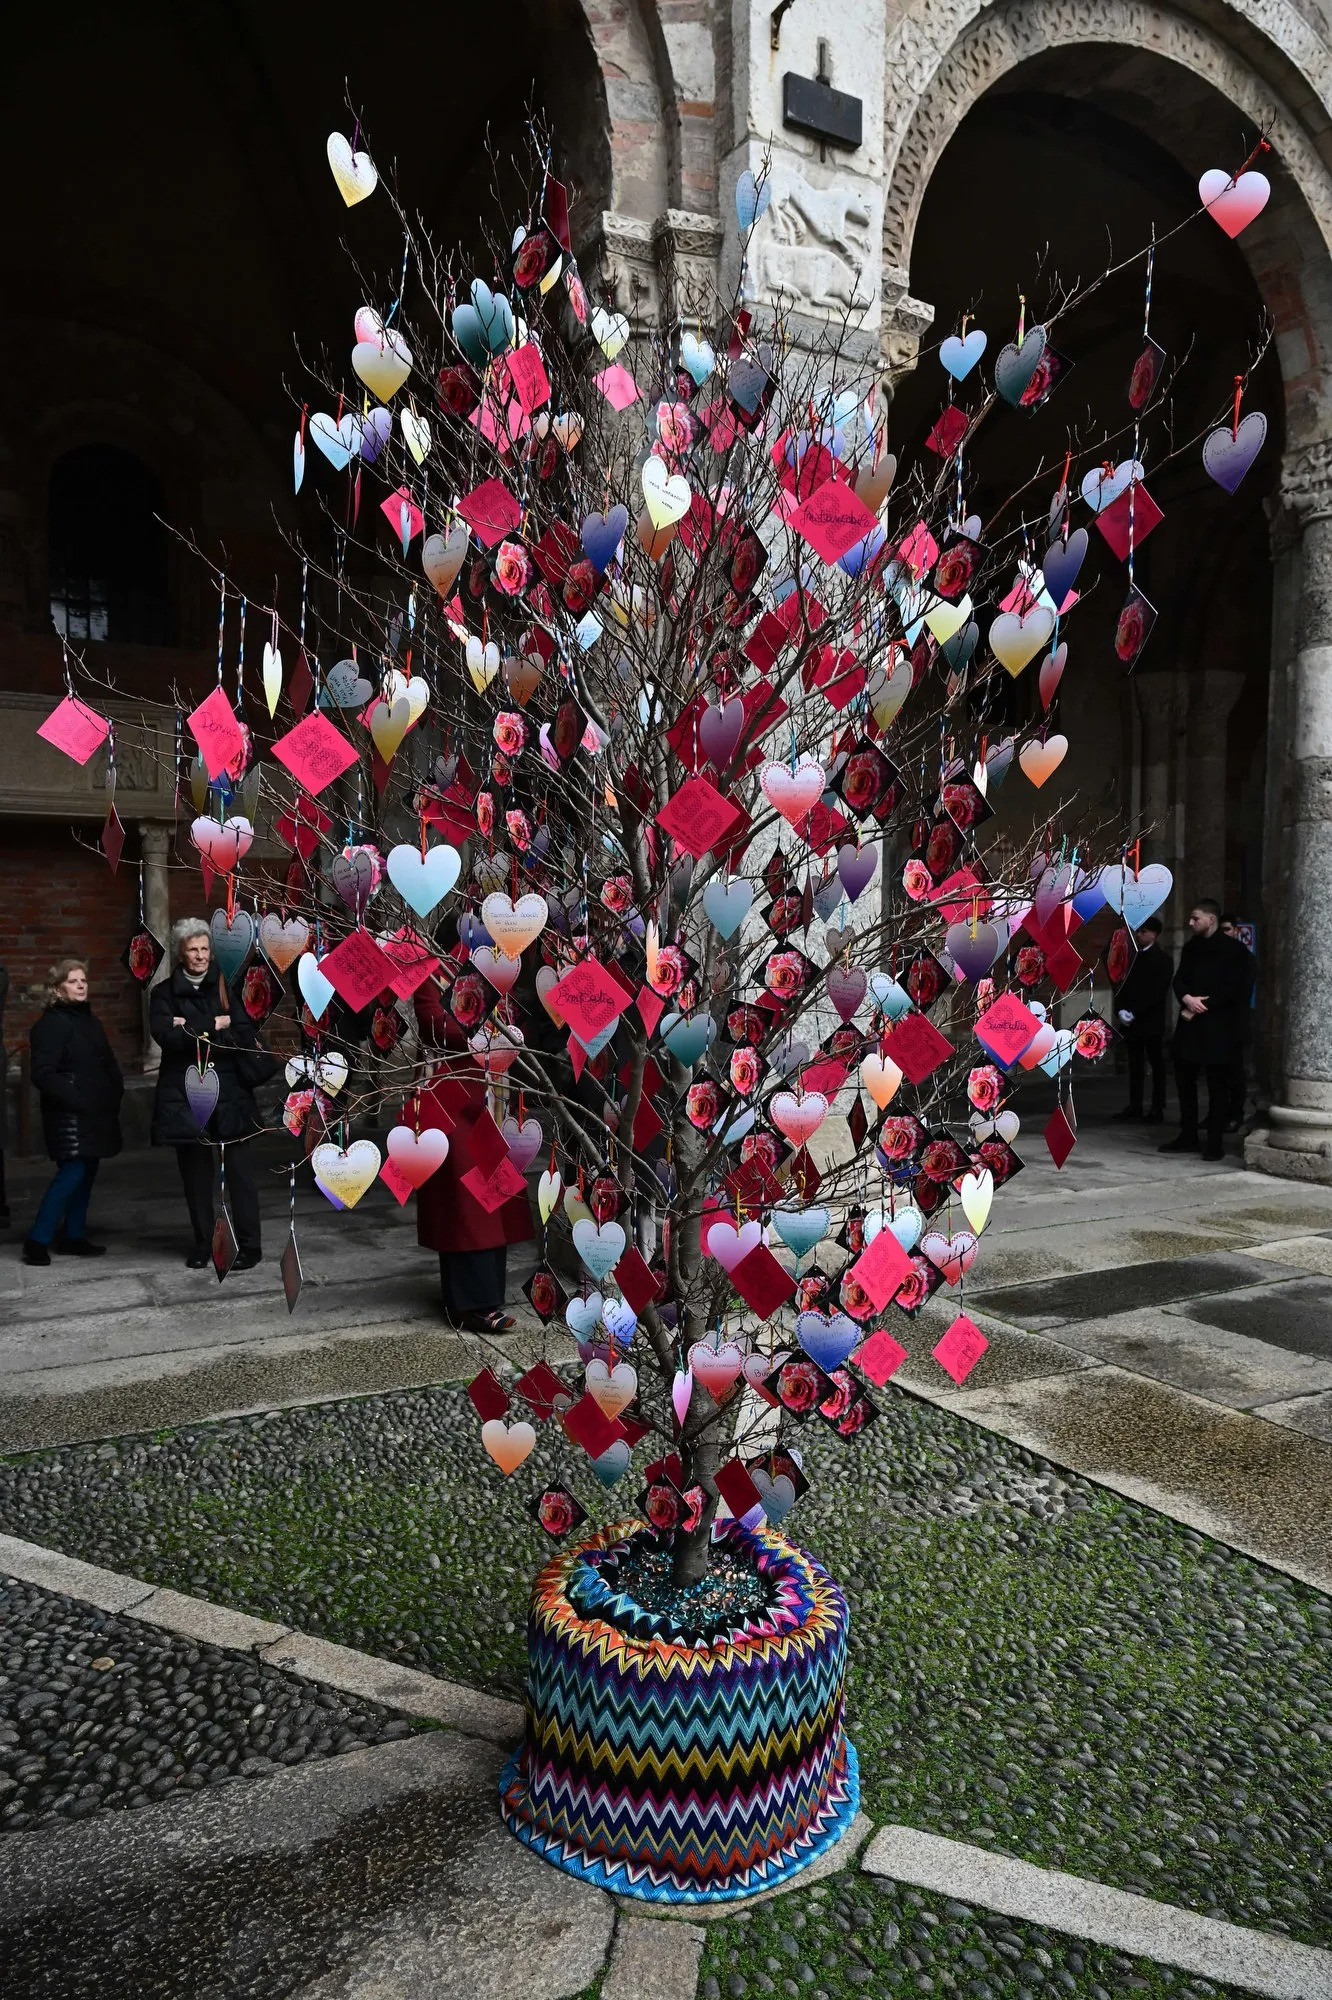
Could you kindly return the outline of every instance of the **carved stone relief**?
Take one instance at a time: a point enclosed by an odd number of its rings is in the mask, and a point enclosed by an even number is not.
[[[750,286],[759,297],[790,302],[796,310],[812,313],[872,313],[878,294],[880,192],[875,184],[850,176],[827,188],[812,184],[793,161],[778,159],[772,163],[773,198],[767,215],[757,229],[750,255]]]

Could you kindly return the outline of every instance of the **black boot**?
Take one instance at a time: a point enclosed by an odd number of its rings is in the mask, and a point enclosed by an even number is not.
[[[1176,1138],[1159,1146],[1158,1151],[1164,1153],[1174,1153],[1195,1152],[1200,1150],[1200,1141],[1198,1135],[1181,1132]]]
[[[51,1261],[49,1247],[36,1242],[30,1238],[25,1240],[22,1249],[22,1260],[25,1264],[33,1266],[49,1266]]]

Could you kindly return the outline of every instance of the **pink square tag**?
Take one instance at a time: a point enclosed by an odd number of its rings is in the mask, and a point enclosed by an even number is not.
[[[960,1387],[988,1348],[989,1343],[978,1327],[965,1315],[959,1314],[933,1350],[933,1356]]]
[[[871,1335],[851,1356],[851,1360],[877,1386],[882,1387],[908,1358],[907,1350],[885,1329],[881,1328]]]
[[[71,695],[66,696],[38,729],[37,734],[80,765],[86,765],[109,733],[109,722]]]

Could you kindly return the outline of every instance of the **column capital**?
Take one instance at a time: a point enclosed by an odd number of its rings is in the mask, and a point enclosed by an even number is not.
[[[1287,453],[1282,462],[1279,489],[1281,509],[1293,516],[1301,532],[1314,522],[1332,519],[1332,440],[1321,440]]]
[[[168,859],[171,827],[164,821],[141,821],[136,825],[142,857],[149,862],[165,863]]]
[[[935,319],[935,307],[910,295],[908,272],[889,265],[884,269],[882,279],[880,341],[880,364],[889,384],[913,371],[917,362],[920,344]]]

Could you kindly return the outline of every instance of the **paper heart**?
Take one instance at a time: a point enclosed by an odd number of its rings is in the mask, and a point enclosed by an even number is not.
[[[731,400],[749,416],[755,416],[764,397],[772,386],[772,376],[760,358],[742,355],[730,363],[727,373],[727,389]]]
[[[334,856],[330,872],[333,885],[348,911],[359,921],[362,917],[376,889],[377,860],[369,848],[358,846]]]
[[[1071,1029],[1052,1030],[1053,1039],[1047,1051],[1043,1052],[1039,1061],[1039,1066],[1043,1073],[1054,1079],[1071,1061],[1076,1037]]]
[[[1055,613],[1045,605],[1035,604],[1021,617],[1012,612],[1001,613],[992,623],[988,634],[990,649],[1013,677],[1019,675],[1048,641],[1054,630]]]
[[[360,674],[357,664],[353,659],[344,659],[335,663],[324,678],[321,705],[332,705],[340,709],[361,709],[370,699],[374,691],[369,680]]]
[[[313,1082],[330,1096],[336,1097],[347,1082],[349,1067],[347,1059],[340,1051],[331,1051],[317,1057],[313,1064]]]
[[[708,342],[686,332],[681,335],[680,350],[681,364],[697,386],[701,387],[715,370],[716,360],[714,350]]]
[[[896,1094],[903,1080],[903,1073],[896,1063],[882,1055],[872,1052],[862,1060],[859,1073],[861,1082],[872,1100],[880,1111],[884,1110]]]
[[[327,139],[327,156],[337,186],[348,208],[370,196],[377,184],[377,171],[369,154],[363,150],[354,150],[350,141],[342,133],[334,132]]]
[[[597,1223],[589,1217],[575,1222],[572,1233],[575,1250],[595,1280],[600,1281],[609,1275],[624,1254],[626,1239],[624,1228],[617,1222]]]
[[[827,1207],[817,1206],[803,1209],[774,1208],[772,1215],[773,1225],[781,1241],[801,1259],[808,1255],[826,1235],[831,1221],[831,1212]]]
[[[1037,789],[1041,787],[1059,767],[1067,753],[1068,741],[1064,734],[1049,736],[1044,742],[1033,738],[1023,745],[1018,755],[1018,761],[1024,773]]]
[[[380,457],[392,434],[392,415],[385,409],[377,408],[368,412],[361,421],[358,450],[363,464],[374,465]]]
[[[653,454],[645,460],[641,473],[641,482],[648,513],[654,528],[659,530],[676,525],[689,513],[693,495],[688,480],[682,475],[670,475],[663,459]]]
[[[449,1152],[448,1135],[440,1128],[429,1127],[418,1133],[408,1126],[400,1125],[390,1129],[386,1142],[388,1158],[414,1189],[418,1188],[442,1166]]]
[[[1104,512],[1131,484],[1141,482],[1145,476],[1144,468],[1139,460],[1129,459],[1108,470],[1104,467],[1095,467],[1084,476],[1080,489],[1084,502],[1097,514]]]
[[[538,1183],[537,1194],[538,1208],[543,1224],[547,1223],[558,1203],[562,1187],[562,1179],[558,1172],[548,1168],[542,1174]]]
[[[276,650],[268,640],[264,642],[262,666],[262,680],[266,705],[271,719],[274,715],[282,687],[282,660],[280,650]]]
[[[913,1003],[908,993],[895,978],[883,973],[871,974],[870,992],[874,1005],[890,1021],[901,1019],[912,1010]]]
[[[566,454],[572,453],[581,439],[583,428],[582,417],[576,412],[565,412],[556,416],[551,423],[551,429]]]
[[[981,359],[987,346],[987,334],[976,326],[964,337],[950,335],[941,342],[939,356],[941,364],[954,380],[963,381]]]
[[[1152,863],[1136,872],[1118,863],[1101,870],[1098,883],[1110,908],[1122,914],[1129,929],[1136,930],[1165,903],[1173,888],[1173,874],[1164,864]]]
[[[1034,1069],[1056,1044],[1056,1030],[1046,1022],[1042,1022],[1035,1035],[1019,1059],[1020,1066],[1025,1070]]]
[[[1209,434],[1203,447],[1203,466],[1208,475],[1228,493],[1233,494],[1262,448],[1267,436],[1267,418],[1262,412],[1253,411],[1245,416],[1234,432],[1230,425],[1223,425]]]
[[[580,540],[585,554],[598,574],[604,574],[615,557],[629,525],[628,509],[619,503],[604,513],[590,513],[584,517],[580,531]]]
[[[699,720],[699,741],[704,754],[718,770],[724,772],[730,764],[745,728],[746,714],[744,702],[736,698],[728,702],[707,706]]]
[[[967,980],[974,983],[986,975],[1003,949],[1006,939],[998,927],[988,922],[964,919],[949,926],[945,934],[944,946],[949,956]]]
[[[771,183],[766,180],[760,188],[752,171],[747,168],[738,176],[735,193],[735,199],[738,227],[742,234],[750,230],[766,211],[771,201]]]
[[[1012,406],[1016,407],[1030,384],[1045,354],[1046,336],[1043,326],[1030,328],[1020,346],[1010,342],[1001,350],[995,361],[994,380],[996,392]]]
[[[607,1417],[614,1419],[632,1402],[637,1392],[638,1380],[637,1372],[630,1363],[621,1360],[611,1369],[603,1360],[595,1359],[585,1365],[585,1386],[588,1393]]]
[[[794,771],[788,765],[773,760],[764,765],[760,774],[760,787],[769,804],[795,828],[820,800],[826,785],[826,775],[822,765],[804,752]]]
[[[357,341],[352,351],[352,367],[357,376],[380,402],[387,403],[408,378],[412,367],[412,356],[407,344],[396,330],[385,328],[377,338]]]
[[[871,714],[880,731],[886,732],[900,711],[913,686],[913,672],[909,655],[901,655],[889,671],[879,670],[872,678],[866,691]]]
[[[334,1195],[344,1208],[353,1208],[379,1175],[382,1157],[378,1146],[368,1139],[355,1140],[346,1150],[331,1142],[315,1146],[309,1158],[317,1180]]]
[[[1044,928],[1065,899],[1073,874],[1072,863],[1057,864],[1052,864],[1043,870],[1037,882],[1033,905],[1038,923]]]
[[[566,1324],[577,1340],[585,1342],[592,1336],[600,1321],[603,1305],[602,1295],[594,1290],[586,1298],[575,1296],[568,1301],[565,1308],[565,1318]]]
[[[871,460],[864,464],[857,473],[854,484],[855,494],[871,513],[877,514],[887,497],[896,474],[898,462],[894,454],[882,453],[877,461]]]
[[[849,1316],[839,1311],[828,1315],[811,1309],[797,1314],[795,1322],[795,1335],[804,1352],[828,1374],[841,1367],[861,1341],[862,1331]]]
[[[369,727],[372,738],[383,762],[390,763],[405,736],[428,704],[429,690],[418,678],[411,683],[412,690],[420,688],[421,694],[407,693],[390,702],[380,698],[371,710]]]
[[[493,292],[480,278],[472,281],[469,294],[471,309],[475,316],[485,353],[491,357],[501,354],[514,343],[515,325],[513,313],[505,294]]]
[[[538,999],[550,1018],[558,1028],[567,1025],[557,1002],[553,1002],[550,997],[552,990],[559,982],[560,974],[553,966],[543,966],[537,969],[535,983]]]
[[[1048,712],[1067,663],[1067,642],[1062,643],[1043,659],[1038,678],[1038,692],[1043,708]]]
[[[525,893],[515,902],[504,892],[495,892],[485,897],[482,906],[482,920],[489,935],[507,956],[518,959],[524,949],[539,937],[549,921],[549,907],[545,898],[534,892]]]
[[[470,539],[466,524],[458,519],[445,533],[434,532],[424,540],[421,554],[422,566],[425,574],[441,597],[448,599],[468,551]]]
[[[490,1076],[501,1076],[512,1066],[523,1044],[524,1039],[521,1029],[511,1023],[501,1028],[493,1026],[480,1030],[469,1039],[468,1045],[479,1066]]]
[[[704,889],[702,900],[702,911],[724,941],[728,939],[739,929],[753,902],[754,890],[752,883],[740,879],[726,883],[715,877]]]
[[[485,945],[476,948],[471,955],[471,962],[487,981],[500,993],[507,994],[512,991],[521,972],[521,960],[496,951],[493,946]]]
[[[765,1385],[765,1379],[789,1357],[789,1352],[784,1350],[771,1355],[760,1352],[746,1353],[742,1365],[742,1376],[747,1386],[759,1400],[773,1408],[781,1408],[780,1401]]]
[[[220,1079],[215,1065],[210,1061],[201,1069],[197,1063],[188,1065],[185,1073],[184,1088],[189,1109],[200,1131],[204,1130],[217,1106],[220,1094]]]
[[[617,1439],[603,1453],[590,1461],[590,1470],[602,1486],[609,1489],[614,1486],[629,1468],[631,1461],[630,1447],[624,1439]]]
[[[500,656],[498,644],[494,641],[484,641],[476,635],[468,635],[465,647],[465,661],[469,675],[477,692],[483,694],[498,674],[500,666]]]
[[[692,1399],[693,1381],[692,1370],[686,1368],[682,1370],[677,1369],[672,1383],[671,1396],[672,1405],[678,1426],[682,1428]]]
[[[686,1068],[692,1068],[706,1052],[716,1037],[716,1022],[710,1014],[699,1014],[689,1017],[669,1012],[660,1022],[660,1032],[664,1044],[672,1056]]]
[[[630,332],[629,322],[625,315],[597,307],[591,313],[591,327],[593,335],[608,361],[613,361],[623,348],[628,340]]]
[[[309,430],[312,441],[336,472],[344,470],[359,448],[361,423],[354,413],[347,413],[339,422],[326,412],[318,412],[311,416]]]
[[[763,1232],[761,1221],[754,1220],[744,1223],[739,1229],[727,1220],[715,1221],[706,1229],[704,1247],[729,1275],[750,1252],[762,1244]]]
[[[1079,528],[1065,540],[1057,537],[1046,550],[1042,565],[1045,586],[1056,608],[1061,609],[1075,583],[1088,549],[1088,536],[1085,528]]]
[[[540,662],[529,654],[507,656],[503,664],[506,686],[511,697],[524,708],[540,686],[542,671]]]
[[[213,910],[209,926],[213,956],[227,981],[234,980],[249,956],[256,940],[257,928],[253,917],[244,909],[237,909],[229,920],[225,908]]]
[[[429,452],[431,443],[431,430],[429,424],[409,408],[400,412],[400,427],[410,455],[418,466],[422,465]]]
[[[210,816],[199,816],[191,825],[191,841],[218,874],[230,874],[249,850],[254,838],[253,829],[248,819],[234,816],[222,822]]]
[[[963,1211],[972,1231],[978,1236],[983,1230],[990,1214],[994,1192],[993,1175],[988,1168],[976,1173],[968,1173],[963,1177],[959,1187],[959,1194]]]
[[[1230,238],[1235,238],[1264,208],[1270,196],[1270,183],[1262,173],[1251,170],[1234,179],[1222,169],[1215,168],[1204,172],[1198,184],[1200,198],[1207,211]]]
[[[798,1147],[807,1143],[824,1122],[830,1108],[827,1097],[821,1092],[809,1092],[800,1097],[789,1091],[778,1091],[770,1101],[767,1109],[770,1120],[792,1145]]]
[[[761,1467],[757,1467],[751,1475],[762,1500],[764,1513],[770,1526],[775,1528],[780,1526],[795,1505],[797,1494],[795,1486],[787,1474],[781,1472],[774,1479]]]
[[[744,1357],[739,1346],[734,1341],[725,1341],[716,1347],[703,1340],[693,1344],[688,1351],[687,1360],[694,1378],[701,1383],[716,1402],[721,1403],[729,1395],[742,1369]]]
[[[405,903],[420,917],[427,918],[457,883],[461,870],[461,855],[449,844],[440,844],[428,849],[424,857],[415,845],[403,842],[390,850],[385,865],[389,881]]]
[[[947,643],[967,624],[973,609],[972,601],[969,595],[965,595],[955,602],[940,599],[933,602],[925,614],[925,623],[931,634],[941,646]]]
[[[970,1126],[974,1136],[979,1141],[995,1136],[1011,1146],[1020,1131],[1020,1118],[1014,1111],[1001,1111],[992,1118],[986,1118],[978,1114],[972,1114]]]
[[[320,1020],[334,996],[336,989],[319,969],[314,953],[307,951],[301,956],[297,969],[297,984],[309,1012],[315,1021]]]
[[[870,1243],[885,1226],[908,1255],[915,1248],[925,1228],[925,1215],[913,1202],[899,1206],[890,1214],[872,1213],[865,1218],[865,1241]]]
[[[637,1315],[625,1299],[612,1297],[605,1300],[602,1309],[602,1321],[611,1337],[617,1345],[626,1346],[631,1342],[637,1326]]]
[[[973,618],[963,629],[941,647],[941,651],[953,672],[959,674],[965,669],[976,649],[979,639],[979,626]]]
[[[525,1419],[508,1425],[501,1419],[491,1419],[482,1424],[481,1437],[483,1448],[506,1477],[511,1476],[530,1456],[536,1445],[536,1431]]]
[[[510,1114],[504,1118],[500,1128],[511,1163],[521,1173],[525,1174],[541,1151],[544,1140],[543,1126],[536,1118],[529,1117],[520,1122]]]
[[[950,1238],[937,1231],[925,1234],[920,1243],[921,1252],[941,1273],[950,1285],[957,1285],[974,1260],[977,1248],[977,1237],[969,1231],[959,1231]]]
[[[258,943],[266,959],[279,975],[284,974],[306,948],[310,937],[310,927],[302,918],[294,917],[284,919],[276,913],[269,912],[261,919],[258,929]]]

